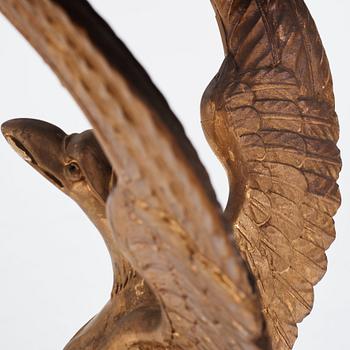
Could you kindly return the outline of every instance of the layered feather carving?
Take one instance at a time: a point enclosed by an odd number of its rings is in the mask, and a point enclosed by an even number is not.
[[[242,1],[214,2],[227,54],[220,71],[207,88],[202,100],[202,124],[209,142],[227,170],[230,180],[230,195],[226,215],[233,225],[235,239],[256,280],[273,349],[291,349],[297,336],[297,324],[311,311],[313,300],[313,287],[324,275],[327,265],[325,251],[333,241],[335,235],[333,217],[340,203],[340,196],[336,182],[341,166],[340,156],[336,144],[338,137],[338,125],[334,107],[331,76],[325,52],[313,21],[302,0],[269,0]]]
[[[301,0],[211,0],[216,10],[227,56],[218,74],[209,86],[203,98],[202,113],[203,126],[211,145],[227,169],[231,185],[229,202],[225,214],[233,225],[236,242],[255,279],[251,278],[227,235],[223,219],[205,171],[180,125],[159,92],[133,57],[103,21],[96,15],[85,1],[51,0],[22,1],[1,0],[0,9],[18,28],[46,60],[79,103],[93,125],[100,141],[119,177],[118,189],[111,194],[109,204],[109,220],[114,229],[114,235],[125,255],[151,286],[158,298],[164,314],[166,330],[161,335],[163,348],[184,349],[268,349],[258,310],[261,304],[273,349],[291,349],[297,335],[296,325],[310,312],[313,300],[313,287],[326,271],[325,251],[334,239],[333,216],[339,205],[340,199],[336,181],[341,166],[337,147],[338,129],[328,62],[312,18]],[[255,282],[261,303],[257,299],[250,282]],[[149,348],[160,348],[157,343],[138,345]],[[114,345],[123,344],[119,337]]]
[[[151,81],[148,75],[103,20],[97,15],[86,1],[52,0],[21,1],[3,0],[0,4],[0,9],[17,27],[45,59],[78,102],[91,122],[101,144],[118,176],[118,187],[110,194],[108,202],[108,221],[113,229],[113,237],[121,253],[148,284],[156,296],[162,311],[161,321],[157,315],[144,320],[145,328],[140,328],[127,316],[119,320],[114,317],[106,318],[105,331],[100,338],[91,327],[87,332],[94,350],[99,342],[103,348],[124,349],[196,349],[200,350],[263,349],[265,341],[259,303],[249,278],[249,272],[235,247],[205,170],[179,122],[160,93]],[[149,328],[158,329],[158,334],[148,343],[141,343],[143,331],[147,332]],[[78,334],[76,348],[87,348]],[[135,286],[135,293],[142,299],[143,286]],[[141,310],[149,310],[150,304],[143,303]],[[116,327],[117,332],[106,333],[112,327]],[[131,338],[127,339],[130,330],[133,334]],[[134,346],[126,346],[134,341]]]

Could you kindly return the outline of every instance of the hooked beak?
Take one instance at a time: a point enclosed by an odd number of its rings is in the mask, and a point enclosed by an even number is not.
[[[63,157],[64,149],[64,140],[66,135],[59,127],[43,121],[32,119],[15,119],[5,122],[1,127],[1,131],[8,142],[21,157],[55,185],[63,190],[63,167],[64,161]]]

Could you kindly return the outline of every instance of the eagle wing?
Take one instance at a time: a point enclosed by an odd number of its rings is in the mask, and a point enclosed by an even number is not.
[[[325,252],[335,238],[333,217],[340,204],[340,196],[336,182],[341,168],[341,162],[336,143],[338,139],[338,124],[334,106],[331,75],[324,49],[314,23],[302,0],[247,0],[227,1],[214,1],[227,55],[219,72],[207,89],[202,99],[202,122],[208,141],[226,168],[230,179],[230,194],[226,214],[233,226],[235,240],[256,281],[269,334],[272,338],[273,349],[291,349],[297,336],[297,324],[311,311],[313,300],[313,287],[322,277],[326,271],[327,263]]]
[[[264,340],[259,304],[249,279],[249,273],[233,244],[230,232],[225,226],[222,212],[218,205],[207,175],[182,127],[146,73],[107,25],[85,1],[57,0],[14,1],[4,0],[0,2],[0,9],[25,36],[52,68],[77,101],[93,125],[99,140],[118,175],[118,186],[110,196],[108,204],[109,219],[122,252],[152,288],[159,299],[170,328],[167,340],[170,345],[179,346],[184,349],[258,349]]]

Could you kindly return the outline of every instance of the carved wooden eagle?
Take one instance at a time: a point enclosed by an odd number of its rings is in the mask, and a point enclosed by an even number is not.
[[[212,0],[223,41],[226,56],[221,67],[205,92],[202,101],[202,125],[210,145],[226,169],[230,183],[230,197],[224,213],[218,204],[207,174],[178,120],[144,70],[108,26],[85,1],[53,0],[0,0],[0,9],[45,59],[77,101],[92,124],[98,143],[92,134],[67,136],[57,127],[39,121],[21,120],[7,122],[2,129],[6,137],[27,161],[80,204],[102,233],[116,265],[114,291],[106,307],[75,336],[66,348],[70,350],[87,349],[291,349],[297,336],[297,325],[311,310],[313,302],[313,287],[324,275],[327,263],[325,252],[335,237],[333,217],[341,201],[336,181],[342,164],[337,147],[338,128],[328,61],[314,23],[302,0]],[[50,158],[40,148],[40,138],[47,138],[47,144],[54,142]],[[118,181],[114,181],[111,168],[116,172]]]

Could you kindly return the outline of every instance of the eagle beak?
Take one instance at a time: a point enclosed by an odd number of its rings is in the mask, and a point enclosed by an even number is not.
[[[66,135],[61,129],[54,125],[43,121],[32,119],[26,119],[21,118],[7,121],[1,127],[1,131],[8,142],[17,153],[28,163],[62,190],[63,186],[63,166],[64,162],[63,158],[64,148],[63,146]]]

